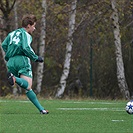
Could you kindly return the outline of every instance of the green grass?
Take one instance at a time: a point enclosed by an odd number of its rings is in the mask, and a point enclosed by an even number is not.
[[[89,100],[40,100],[41,104],[45,106],[50,112],[50,114],[46,115],[40,115],[37,110],[30,102],[22,100],[11,100],[1,99],[0,102],[0,133],[133,133],[133,115],[130,115],[125,112],[125,107],[126,101],[103,101],[93,100],[95,101]]]

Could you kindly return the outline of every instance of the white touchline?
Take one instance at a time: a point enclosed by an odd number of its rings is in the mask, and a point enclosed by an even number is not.
[[[121,122],[125,120],[123,120],[112,120],[112,122]]]
[[[72,101],[74,102],[70,101],[65,101],[61,102],[66,104],[67,103],[74,104],[72,103],[77,104],[82,104],[80,103],[85,104],[122,104],[120,103],[119,103],[115,102],[117,103],[105,102],[87,102],[77,101],[79,102]]]
[[[0,100],[0,103],[4,103],[11,102],[15,102],[26,103],[31,102],[27,100],[27,101],[20,100],[16,101],[12,101],[4,100]]]
[[[94,110],[107,111],[126,111],[124,109],[116,108],[57,108],[57,110],[67,110],[65,111],[70,110]]]

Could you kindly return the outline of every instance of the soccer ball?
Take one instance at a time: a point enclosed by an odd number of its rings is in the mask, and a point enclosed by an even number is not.
[[[126,112],[129,114],[133,114],[133,100],[129,101],[126,105]]]

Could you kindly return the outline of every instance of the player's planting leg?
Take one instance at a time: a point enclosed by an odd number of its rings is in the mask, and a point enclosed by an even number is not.
[[[34,93],[32,89],[28,91],[27,90],[26,94],[30,101],[36,106],[39,111],[44,110],[44,109],[40,104],[37,98],[35,93]]]
[[[42,111],[46,113],[44,114],[48,114],[48,111],[46,111],[45,112],[44,107],[42,107],[37,98],[35,93],[34,93],[32,89],[30,89],[30,90],[26,92],[26,94],[30,101],[36,106],[38,110],[42,113]]]

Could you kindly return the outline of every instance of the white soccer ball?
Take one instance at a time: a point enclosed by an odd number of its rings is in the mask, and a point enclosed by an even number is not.
[[[129,101],[126,105],[126,112],[129,114],[133,114],[133,100]]]

